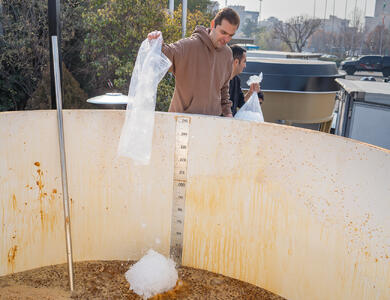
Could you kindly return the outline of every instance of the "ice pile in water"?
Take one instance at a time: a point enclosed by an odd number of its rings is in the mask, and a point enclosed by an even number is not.
[[[145,256],[141,258],[138,262],[131,266],[129,270],[125,274],[126,279],[130,284],[130,289],[140,296],[144,299],[147,299],[156,295],[170,290],[175,287],[178,277],[178,273],[175,267],[175,262],[171,259],[167,258],[164,256],[151,249],[150,249]]]

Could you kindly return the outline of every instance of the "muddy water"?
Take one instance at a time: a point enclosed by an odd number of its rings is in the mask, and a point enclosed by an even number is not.
[[[54,299],[142,299],[129,289],[129,285],[125,278],[124,274],[134,262],[120,261],[92,261],[74,263],[75,275],[75,293],[68,292],[68,283],[67,268],[65,264],[41,268],[0,277],[0,299]],[[185,267],[178,268],[179,276],[179,282],[174,290],[154,297],[153,300],[174,299],[233,299],[280,300],[284,299],[263,289],[241,281],[206,271]]]

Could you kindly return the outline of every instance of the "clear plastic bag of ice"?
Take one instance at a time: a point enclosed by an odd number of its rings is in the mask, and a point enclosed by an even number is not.
[[[148,164],[150,160],[151,155],[154,124],[154,114],[156,101],[157,87],[159,83],[171,66],[171,61],[161,52],[162,42],[161,32],[159,38],[152,40],[147,39],[143,41],[140,47],[132,75],[129,90],[129,101],[127,106],[125,122],[122,129],[118,149],[118,155],[131,158],[136,162],[140,164]]]
[[[126,279],[130,284],[130,289],[140,296],[144,299],[147,299],[156,295],[170,290],[175,287],[178,279],[178,273],[175,267],[175,262],[171,259],[165,257],[154,250],[150,249],[145,256],[141,258],[138,262],[131,266],[129,270],[125,274]]]
[[[250,76],[247,82],[248,87],[249,86],[253,83],[261,83],[263,79],[263,74],[262,72],[258,75],[260,76],[254,75]]]
[[[234,117],[234,118],[242,120],[252,121],[259,122],[264,122],[264,119],[257,93],[254,92],[251,96],[249,100],[241,107]],[[254,75],[250,76],[249,80],[247,81],[247,85],[249,86],[254,83],[261,83],[261,82],[263,78],[263,74],[262,72],[258,75],[260,76]]]
[[[261,108],[259,103],[259,99],[257,93],[253,93],[249,100],[243,105],[235,115],[234,118],[237,119],[251,121],[260,122],[264,122],[264,120]]]

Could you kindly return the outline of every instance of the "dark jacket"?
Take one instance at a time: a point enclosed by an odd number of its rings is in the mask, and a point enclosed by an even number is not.
[[[245,103],[244,99],[244,95],[241,89],[241,82],[239,77],[235,76],[229,83],[229,92],[230,100],[232,101],[232,105],[231,110],[232,110],[232,114],[235,115],[237,111],[237,108],[241,108]],[[258,97],[264,100],[264,96],[262,92],[258,92]]]

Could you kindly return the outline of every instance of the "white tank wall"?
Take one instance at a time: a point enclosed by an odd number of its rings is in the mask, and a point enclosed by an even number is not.
[[[387,299],[390,292],[390,183],[390,151],[340,137],[297,128],[266,123],[258,124],[221,118],[190,115],[191,120],[188,159],[188,177],[183,261],[184,265],[210,270],[255,284],[290,299]],[[125,111],[88,111],[64,111],[65,138],[67,155],[74,261],[102,259],[139,259],[150,246],[165,254],[169,254],[170,218],[171,213],[175,123],[175,114],[157,113],[151,165],[138,167],[126,158],[116,158],[116,150]],[[56,117],[54,111],[0,113],[0,214],[1,220],[0,275],[48,265],[66,262]]]

